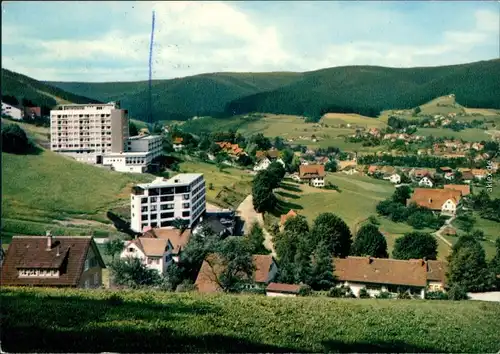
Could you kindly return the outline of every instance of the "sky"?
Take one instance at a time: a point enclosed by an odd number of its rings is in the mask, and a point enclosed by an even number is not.
[[[96,82],[148,80],[149,46],[153,9],[156,15],[153,52],[153,79],[167,79],[211,72],[309,71],[330,67],[350,65],[369,65],[401,67],[449,65],[500,58],[500,1],[379,1],[307,1],[169,2],[125,1],[121,2],[63,1],[52,2],[2,1],[2,67],[24,74],[39,80]]]

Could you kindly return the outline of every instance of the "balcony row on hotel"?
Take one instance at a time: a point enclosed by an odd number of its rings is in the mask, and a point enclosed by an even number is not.
[[[120,108],[118,103],[112,102],[105,104],[76,104],[62,105],[50,112],[51,136],[51,150],[58,153],[71,157],[81,162],[102,165],[121,172],[143,173],[147,171],[154,159],[162,154],[162,136],[139,136],[129,137],[129,124],[127,111]]]

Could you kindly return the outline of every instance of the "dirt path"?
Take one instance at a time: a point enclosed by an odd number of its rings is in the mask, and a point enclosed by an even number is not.
[[[264,246],[271,251],[273,256],[277,256],[276,255],[272,241],[272,237],[270,233],[266,230],[264,226],[264,222],[262,214],[256,212],[253,206],[253,200],[252,195],[248,195],[238,207],[237,212],[241,219],[245,222],[244,227],[244,234],[248,233],[251,226],[255,221],[259,223],[263,229],[265,239]]]
[[[433,234],[444,242],[450,247],[452,247],[452,244],[442,236],[442,233],[446,227],[450,225],[451,223],[455,218],[455,216],[452,217],[445,221],[445,224],[438,230]]]

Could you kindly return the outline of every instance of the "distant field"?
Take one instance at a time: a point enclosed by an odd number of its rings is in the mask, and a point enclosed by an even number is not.
[[[478,114],[489,117],[490,116],[500,116],[500,110],[496,109],[489,109],[471,108],[464,108],[466,113],[474,114]]]
[[[450,129],[436,128],[419,128],[415,134],[425,136],[443,137],[444,136],[457,139],[463,139],[466,141],[479,141],[486,140],[486,141],[491,139],[491,135],[486,134],[485,130],[479,129],[465,129],[461,131],[457,132]]]
[[[454,97],[444,96],[435,99],[425,104],[420,106],[422,115],[426,114],[431,115],[441,114],[442,115],[446,115],[450,113],[460,113],[464,112],[464,108],[461,105],[457,104]]]
[[[494,353],[500,346],[498,323],[500,316],[500,304],[475,301],[400,300],[364,299],[337,299],[322,297],[268,297],[261,295],[233,295],[227,294],[211,295],[128,290],[117,292],[102,290],[13,289],[5,287],[0,294],[3,309],[1,338],[3,350],[10,352],[168,352],[203,353],[209,352],[272,353],[398,352],[431,353],[443,352]]]
[[[180,164],[180,170],[184,173],[203,173],[206,183],[206,198],[208,202],[224,207],[231,207],[235,209],[251,191],[251,183],[253,176],[246,172],[240,169],[227,167],[221,173],[216,165],[199,161],[193,162],[187,161]],[[229,191],[224,189],[225,186]]]

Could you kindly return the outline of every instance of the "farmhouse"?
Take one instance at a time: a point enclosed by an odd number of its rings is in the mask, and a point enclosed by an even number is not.
[[[357,168],[357,161],[355,160],[348,160],[346,161],[337,161],[337,166],[339,171],[343,171],[351,167]]]
[[[102,287],[102,270],[106,266],[92,237],[52,236],[49,231],[46,236],[14,236],[5,256],[2,268],[2,286],[30,286],[53,287],[91,288]]]
[[[318,187],[324,187],[325,183],[324,181],[325,173],[324,165],[299,165],[299,175],[301,182],[308,182],[311,186]]]
[[[488,174],[488,170],[484,169],[472,169],[471,172],[475,179],[481,180],[485,178]]]
[[[274,283],[274,282],[269,284],[266,288],[266,296],[273,297],[296,297],[299,293],[301,286],[299,285],[294,284]]]
[[[246,153],[244,151],[238,144],[232,144],[229,142],[217,142],[216,144],[220,146],[220,148],[230,156],[233,157],[238,157]]]
[[[434,290],[438,288],[443,289],[445,285],[444,283],[445,265],[441,262],[435,261],[413,260],[401,260],[367,257],[349,257],[345,258],[334,258],[335,273],[340,282],[344,285],[350,287],[351,291],[358,297],[361,289],[366,288],[368,293],[373,297],[383,291],[394,293],[401,291],[408,291],[412,294],[424,298],[426,289],[429,287]]]
[[[461,199],[461,192],[453,189],[436,189],[416,188],[410,199],[406,200],[408,205],[413,202],[420,206],[425,207],[434,211],[440,211],[444,215],[455,215],[457,207]]]
[[[219,278],[223,271],[223,266],[220,257],[215,254],[210,254],[203,262],[198,274],[195,284],[199,292],[206,293],[220,292],[222,289],[219,284]],[[264,289],[269,283],[273,281],[276,276],[278,270],[277,265],[274,259],[271,255],[253,255],[253,264],[255,268],[253,276],[254,285],[249,285],[250,288],[259,288]]]
[[[385,175],[383,179],[388,180],[392,183],[395,184],[399,184],[401,181],[401,175],[397,173],[395,173],[391,174]]]
[[[266,157],[261,157],[256,164],[253,169],[255,171],[260,171],[265,170],[269,167],[271,163],[270,159]]]

